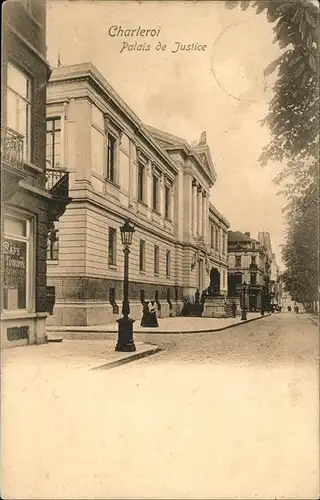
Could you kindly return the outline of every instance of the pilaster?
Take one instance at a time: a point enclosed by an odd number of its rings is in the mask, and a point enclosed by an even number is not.
[[[202,204],[203,199],[202,195],[202,191],[201,187],[198,187],[198,232],[199,236],[203,236],[203,202]]]
[[[152,204],[152,167],[151,160],[148,160],[146,171],[146,201],[148,208],[148,216],[149,220],[151,218]]]
[[[195,180],[193,180],[192,185],[192,229],[193,237],[196,238],[197,236],[197,207],[197,184]]]
[[[203,205],[203,231],[204,243],[207,244],[208,242],[208,221],[209,223],[208,214],[208,202],[207,195],[204,191],[203,196],[203,201],[202,199]]]

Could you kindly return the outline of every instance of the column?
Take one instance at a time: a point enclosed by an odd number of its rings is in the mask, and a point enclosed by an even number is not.
[[[146,202],[150,210],[152,207],[152,167],[151,162],[152,161],[148,160],[147,168],[146,185]]]
[[[182,212],[184,231],[184,241],[190,242],[192,238],[192,179],[191,175],[187,174],[184,177],[184,191],[183,195],[184,197],[184,201],[183,205]],[[180,206],[178,210],[181,210]]]
[[[165,187],[164,182],[164,175],[161,171],[160,175],[159,184],[159,212],[162,218],[163,217],[164,217],[165,210],[164,203],[164,191]]]
[[[136,149],[134,144],[130,139],[129,142],[129,170],[130,174],[129,195],[129,200],[130,204],[137,201],[137,158]]]
[[[202,236],[203,234],[203,223],[202,225],[203,219],[202,198],[202,190],[200,186],[198,189],[198,232],[199,236]]]
[[[169,218],[173,221],[171,222],[176,223],[175,217],[174,214],[174,208],[175,192],[176,186],[175,188],[175,183],[173,183],[170,190],[170,199],[169,214]]]
[[[193,181],[192,186],[192,227],[193,237],[196,238],[197,236],[197,186],[196,181]]]
[[[208,218],[207,207],[208,202],[207,195],[204,191],[203,196],[203,231],[204,243],[207,244],[208,222]]]

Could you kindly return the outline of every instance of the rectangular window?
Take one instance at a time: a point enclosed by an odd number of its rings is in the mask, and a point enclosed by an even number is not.
[[[4,276],[3,308],[7,310],[28,309],[29,295],[28,285],[31,278],[31,244],[32,233],[31,222],[17,217],[5,216],[4,221],[4,237],[2,242],[3,254]]]
[[[31,116],[31,80],[21,71],[16,67],[8,62],[7,71],[6,107],[6,122],[8,127],[19,134],[20,134],[23,141],[23,158],[30,161]]]
[[[104,136],[96,127],[92,126],[91,129],[91,151],[92,171],[98,174],[103,178],[104,172]]]
[[[251,259],[251,263],[252,265],[256,265],[256,256],[252,256]]]
[[[145,182],[145,166],[141,163],[139,161],[138,168],[138,200],[142,202],[146,201],[145,200],[144,184]]]
[[[241,256],[236,256],[235,259],[235,266],[237,267],[241,267]]]
[[[116,138],[109,133],[108,132],[107,147],[107,179],[113,182],[115,182],[116,178],[116,171],[115,173],[116,165]]]
[[[159,180],[157,176],[155,175],[153,175],[153,191],[152,206],[153,210],[158,211],[158,201],[159,195],[158,197],[159,187]]]
[[[157,275],[159,274],[159,247],[160,246],[156,245],[154,247],[154,274]]]
[[[172,218],[171,217],[171,190],[169,186],[167,185],[165,185],[165,217],[168,219]]]
[[[50,118],[46,120],[46,166],[53,169],[60,168],[61,146],[61,120],[60,116],[55,118]]]
[[[171,265],[171,254],[170,250],[167,250],[166,255],[166,276],[169,277],[170,277]]]
[[[115,266],[116,264],[116,239],[117,233],[116,229],[109,227],[108,247],[108,264],[111,265]]]
[[[214,248],[214,228],[212,224],[210,226],[210,240],[211,248]]]
[[[257,274],[255,273],[251,273],[250,276],[250,281],[251,285],[256,285],[257,283]]]
[[[145,242],[144,240],[140,240],[140,247],[139,260],[139,264],[140,272],[144,272],[145,270]]]
[[[53,226],[48,233],[47,246],[47,260],[58,260],[59,258],[59,221],[54,221]]]

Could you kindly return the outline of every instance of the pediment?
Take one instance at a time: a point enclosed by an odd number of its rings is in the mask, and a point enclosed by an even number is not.
[[[207,145],[203,146],[194,148],[195,155],[202,166],[206,173],[215,183],[217,176],[213,162],[211,156],[210,151]]]
[[[164,149],[180,149],[184,151],[187,156],[195,158],[202,168],[207,177],[211,180],[212,184],[215,183],[217,176],[208,145],[206,143],[206,138],[205,131],[202,135],[200,140],[197,144],[193,142],[191,146],[183,139],[179,137],[160,130],[153,127],[147,126],[149,131],[157,140]]]

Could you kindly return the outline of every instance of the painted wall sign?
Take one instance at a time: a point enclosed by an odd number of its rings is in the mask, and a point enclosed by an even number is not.
[[[5,289],[14,288],[20,288],[26,286],[26,268],[27,264],[26,260],[27,256],[26,242],[22,242],[17,240],[5,238],[3,242],[4,270],[4,283]]]

